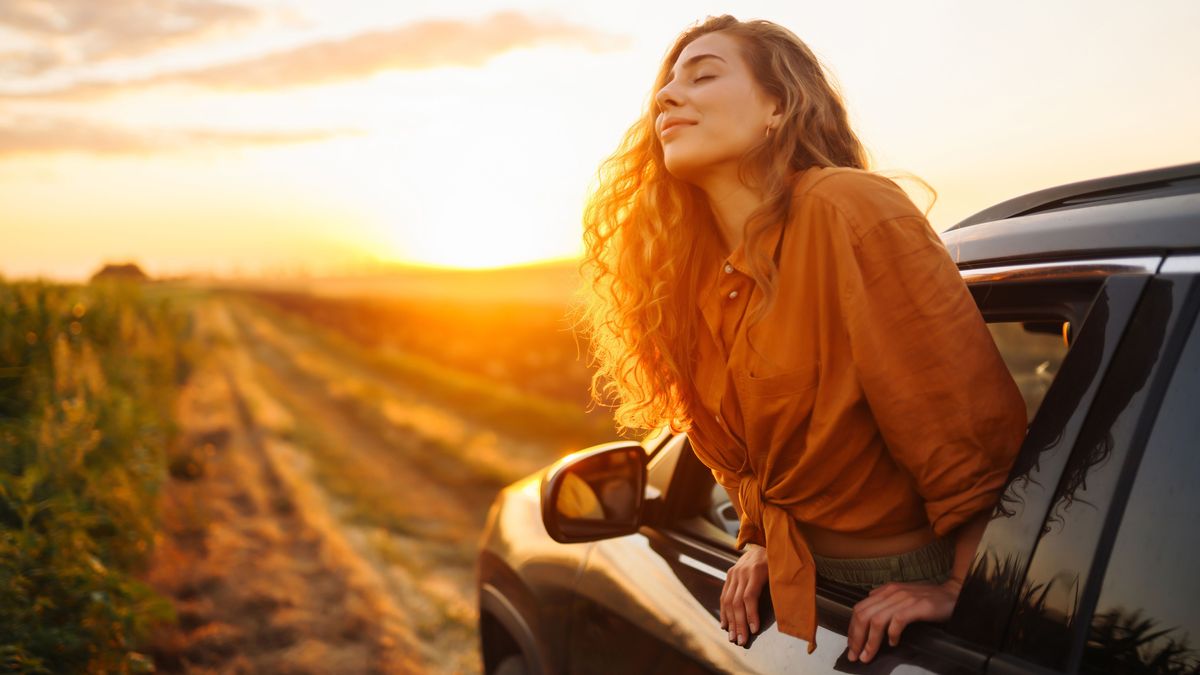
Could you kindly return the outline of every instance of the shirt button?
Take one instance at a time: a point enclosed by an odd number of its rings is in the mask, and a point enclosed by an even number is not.
[[[731,264],[727,263],[724,266],[724,272],[728,274],[733,272],[734,270],[733,266]]]
[[[738,291],[736,290],[732,290],[727,296],[731,299],[735,299],[738,295]]]

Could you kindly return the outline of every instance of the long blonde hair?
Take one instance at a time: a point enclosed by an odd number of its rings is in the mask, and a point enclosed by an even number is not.
[[[576,307],[596,366],[590,389],[593,402],[615,406],[616,425],[625,429],[650,429],[667,424],[676,432],[688,429],[696,401],[691,362],[700,321],[695,299],[700,279],[696,238],[716,229],[704,192],[668,173],[654,127],[658,111],[653,94],[663,87],[683,48],[701,36],[719,31],[735,37],[758,85],[779,103],[784,115],[782,125],[744,155],[738,175],[765,195],[764,203],[746,221],[744,247],[750,253],[772,223],[787,219],[797,175],[812,166],[869,168],[869,155],[850,126],[843,100],[811,50],[789,30],[767,20],[742,21],[727,15],[710,18],[681,34],[662,62],[644,114],[628,130],[616,152],[603,163],[583,215],[585,252],[581,265],[583,302]],[[765,296],[750,320],[760,319],[775,296],[778,269],[768,255],[751,255],[745,262]]]

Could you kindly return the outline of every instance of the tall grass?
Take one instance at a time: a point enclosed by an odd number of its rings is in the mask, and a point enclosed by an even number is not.
[[[188,318],[164,299],[149,300],[136,285],[111,282],[86,286],[0,282],[0,670],[15,672],[137,672],[153,669],[150,660],[136,651],[154,622],[171,618],[171,604],[134,578],[148,560],[156,532],[155,497],[166,476],[166,447],[172,435],[172,407],[178,385],[186,378]]]

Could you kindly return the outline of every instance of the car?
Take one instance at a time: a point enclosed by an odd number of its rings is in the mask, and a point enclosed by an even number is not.
[[[941,234],[1027,403],[1028,433],[978,547],[951,619],[944,624],[916,623],[867,665],[845,657],[848,619],[864,592],[819,580],[817,649],[776,629],[768,592],[761,597],[764,628],[743,647],[730,642],[719,624],[719,599],[726,573],[738,558],[736,511],[689,447],[687,435],[660,430],[639,441],[616,441],[580,451],[500,491],[489,513],[477,556],[479,631],[485,673],[1017,673],[1199,672],[1200,668],[1200,331],[1200,162],[1068,184],[1018,197],[980,212]]]

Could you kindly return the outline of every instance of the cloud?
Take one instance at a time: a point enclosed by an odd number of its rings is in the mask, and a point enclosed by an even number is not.
[[[178,45],[229,34],[260,22],[262,15],[258,10],[218,0],[4,0],[0,5],[0,27],[31,43],[28,49],[6,51],[0,59],[0,74],[28,77],[40,75],[67,66],[140,56]]]
[[[447,66],[479,66],[499,54],[515,49],[546,44],[570,44],[594,51],[619,48],[627,44],[625,39],[556,20],[532,18],[519,13],[505,12],[474,22],[455,20],[428,20],[383,30],[361,33],[342,39],[323,41],[240,61],[192,70],[170,72],[135,80],[117,81],[82,81],[57,90],[19,93],[0,93],[0,100],[78,100],[109,96],[162,85],[181,84],[222,91],[264,91],[349,81],[391,70],[416,70]]]
[[[206,147],[266,146],[320,141],[343,136],[361,134],[356,130],[247,131],[204,129],[165,131],[136,131],[80,119],[33,117],[17,117],[8,124],[0,124],[0,159],[19,156],[64,153],[80,153],[96,155],[127,155],[150,154]]]
[[[37,46],[26,50],[8,50],[0,52],[0,76],[15,77],[30,77],[39,75],[65,64],[65,58],[59,50],[41,46]]]

